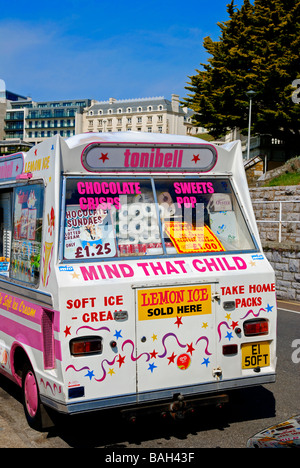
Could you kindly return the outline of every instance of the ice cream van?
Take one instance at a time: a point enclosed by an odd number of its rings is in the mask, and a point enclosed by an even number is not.
[[[59,136],[47,139],[28,151],[0,158],[0,371],[15,381],[22,389],[26,418],[32,427],[42,427],[45,407],[68,415],[102,409],[117,408],[126,415],[136,416],[147,410],[157,410],[166,415],[182,415],[203,403],[216,405],[226,401],[229,390],[274,382],[276,365],[276,302],[274,273],[263,252],[247,186],[240,141],[219,147],[197,138],[172,135],[123,132],[117,133],[88,133],[64,139]]]

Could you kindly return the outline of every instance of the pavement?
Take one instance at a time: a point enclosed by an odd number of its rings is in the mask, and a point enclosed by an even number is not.
[[[300,302],[291,301],[277,300],[277,308],[280,309],[289,311],[298,312],[300,313]]]
[[[16,432],[9,424],[9,422],[0,415],[0,448],[31,448],[33,447],[24,443],[24,442],[19,436]]]
[[[0,415],[0,448],[32,448],[33,446],[29,439],[27,444],[22,437],[20,437],[12,426],[10,426],[8,418],[4,417]],[[296,313],[300,313],[300,303],[298,302],[286,301],[282,300],[278,300],[277,305],[278,309],[295,312]]]

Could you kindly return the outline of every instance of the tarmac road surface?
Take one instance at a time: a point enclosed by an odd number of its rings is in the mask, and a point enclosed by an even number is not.
[[[100,448],[118,451],[125,449],[127,453],[138,448],[147,449],[192,450],[193,448],[236,447],[246,447],[247,439],[263,429],[300,413],[299,391],[300,381],[300,363],[293,362],[292,355],[293,351],[292,342],[300,339],[300,304],[280,301],[278,305],[278,344],[277,348],[278,360],[276,383],[258,387],[234,391],[230,402],[226,410],[202,410],[190,419],[179,421],[162,421],[156,416],[145,417],[134,426],[123,420],[114,412],[59,418],[58,425],[43,433],[36,432],[27,425],[22,406],[20,390],[6,378],[0,375],[0,448]]]

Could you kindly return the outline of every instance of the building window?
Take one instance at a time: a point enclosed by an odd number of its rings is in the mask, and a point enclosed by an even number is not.
[[[98,115],[103,115],[103,111],[101,108],[98,112]]]

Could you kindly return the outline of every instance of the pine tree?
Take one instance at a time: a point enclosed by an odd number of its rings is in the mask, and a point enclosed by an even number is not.
[[[190,92],[183,102],[195,111],[195,123],[208,129],[215,138],[219,138],[235,127],[239,128],[243,133],[247,133],[249,102],[246,91],[252,89],[257,93],[253,101],[252,124],[252,133],[267,134],[284,141],[291,147],[300,146],[300,105],[291,98],[295,89],[292,85],[295,79],[300,79],[300,0],[254,0],[253,5],[249,0],[245,0],[241,8],[237,9],[233,0],[227,7],[229,20],[223,23],[218,23],[221,33],[218,41],[214,41],[209,37],[204,38],[204,47],[211,56],[206,64],[201,64],[203,68],[197,71],[196,75],[189,77],[190,82],[186,89]]]

